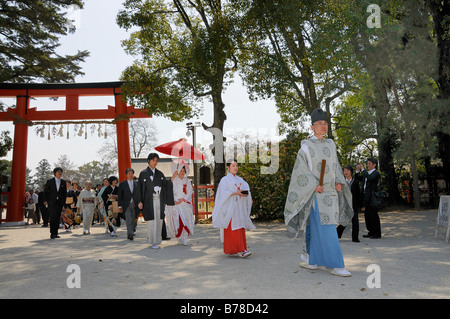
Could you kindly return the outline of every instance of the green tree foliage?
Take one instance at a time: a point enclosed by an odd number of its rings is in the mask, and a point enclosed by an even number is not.
[[[214,117],[212,126],[202,125],[205,129],[212,127],[222,131],[226,117],[222,95],[226,87],[230,83],[236,67],[235,46],[235,31],[237,27],[233,13],[228,4],[218,0],[206,1],[184,1],[180,0],[166,1],[148,0],[150,1],[128,0],[124,2],[124,9],[118,13],[117,22],[123,28],[133,31],[129,39],[122,42],[126,52],[137,57],[134,63],[123,72],[122,79],[126,81],[123,91],[130,104],[146,109],[152,114],[165,116],[176,121],[191,118],[201,113],[201,109],[197,105],[206,98],[213,103]],[[225,163],[215,163],[214,177],[217,182],[225,174]]]
[[[8,152],[12,149],[12,140],[10,136],[9,135],[9,131],[4,131],[0,133],[0,157],[2,157],[6,156]]]
[[[301,147],[301,140],[308,138],[308,134],[304,133],[300,133],[296,130],[291,130],[283,140],[279,143],[279,168],[274,174],[261,174],[261,163],[250,163],[244,159],[237,159],[245,163],[239,165],[239,175],[250,184],[253,202],[252,211],[252,215],[259,219],[279,219],[283,218],[284,207],[289,186],[290,178],[298,152]],[[267,156],[271,155],[269,150]]]
[[[110,176],[114,172],[114,168],[110,164],[106,163],[102,163],[96,160],[86,163],[81,166],[79,166],[74,178],[76,179],[81,187],[84,187],[87,180],[91,180],[93,187],[97,184],[103,185],[103,179]]]
[[[442,59],[446,43],[449,20],[443,10],[448,5],[438,1],[413,0],[378,1],[382,21],[379,28],[370,27],[368,21],[372,1],[347,0],[341,1],[255,1],[235,2],[244,22],[252,26],[243,31],[240,60],[243,78],[252,97],[275,98],[283,127],[295,127],[309,118],[303,116],[320,106],[332,114],[332,128],[339,131],[335,134],[330,129],[329,136],[337,138],[342,161],[351,162],[360,159],[362,154],[373,153],[373,139],[376,139],[381,169],[385,172],[387,186],[391,202],[398,203],[400,199],[396,169],[406,163],[412,172],[416,197],[419,195],[417,161],[425,156],[439,152],[445,167],[446,138],[449,129],[448,120],[449,105],[448,100],[440,101],[439,96],[445,96],[447,60]]]
[[[178,120],[198,115],[202,110],[194,106],[206,97],[214,104],[214,122],[212,127],[222,130],[226,118],[221,94],[238,68],[252,100],[274,98],[281,119],[280,128],[286,133],[293,129],[310,129],[305,126],[312,110],[320,106],[331,115],[329,137],[336,139],[341,163],[355,163],[370,155],[378,155],[386,187],[392,204],[400,203],[401,198],[398,185],[399,170],[406,167],[411,171],[414,191],[417,198],[420,172],[423,168],[430,170],[437,161],[442,163],[445,178],[450,186],[450,134],[449,77],[450,61],[448,54],[450,48],[448,1],[430,0],[381,0],[376,3],[380,10],[380,27],[369,26],[368,20],[373,0],[338,0],[303,1],[285,0],[265,1],[261,0],[239,1],[147,1],[127,0],[118,16],[118,24],[129,30],[136,30],[124,44],[126,51],[137,56],[137,61],[123,72],[123,79],[128,82],[124,91],[133,104],[147,109],[152,113]],[[274,181],[285,179],[258,175],[257,164],[244,164],[242,170],[266,196],[265,185],[275,186]],[[266,197],[257,198],[257,207],[278,211],[278,206],[271,207]],[[223,175],[222,166],[216,166],[215,181]]]
[[[7,0],[0,0],[0,82],[25,82],[40,81],[53,83],[62,82],[73,82],[76,76],[84,74],[79,65],[89,55],[88,51],[79,51],[75,54],[62,56],[56,53],[59,43],[59,37],[75,31],[67,16],[68,10],[83,8],[83,2],[79,0],[61,0],[57,1],[45,0],[38,1],[22,0],[11,1]],[[12,142],[8,131],[0,133],[0,157],[5,156],[12,148]],[[4,105],[0,101],[0,111],[3,111]]]
[[[56,163],[52,166],[47,159],[43,159],[40,161],[35,169],[35,173],[32,177],[30,174],[31,170],[27,168],[27,189],[33,189],[37,188],[41,189],[48,179],[53,177],[53,168],[58,166],[63,168],[63,178],[72,182],[77,181],[80,187],[84,187],[86,181],[90,180],[94,186],[97,184],[103,184],[103,179],[114,173],[114,167],[110,164],[97,161],[93,161],[85,163],[80,166],[76,166],[67,155],[63,154],[58,159]]]
[[[73,181],[77,176],[77,172],[75,164],[70,158],[67,154],[63,154],[58,157],[58,158],[56,162],[54,163],[54,167],[61,167],[63,170],[63,179]]]
[[[33,185],[36,187],[40,188],[44,185],[45,185],[47,180],[51,178],[53,175],[53,168],[47,159],[43,159],[38,162],[37,168],[36,166],[35,171],[35,173],[33,177]]]
[[[354,29],[351,41],[362,70],[367,75],[361,86],[364,91],[356,93],[361,104],[372,109],[375,115],[376,135],[381,169],[385,172],[391,201],[398,204],[400,196],[395,166],[402,166],[406,161],[411,170],[414,182],[414,192],[417,199],[419,195],[419,178],[417,168],[417,161],[421,157],[436,153],[436,132],[448,132],[448,127],[432,124],[438,123],[445,112],[444,104],[437,101],[438,90],[436,81],[439,67],[436,44],[432,36],[431,14],[424,1],[419,0],[411,1],[384,1],[380,3],[382,24],[380,28],[369,28],[359,15],[370,3],[369,1],[354,1],[354,11],[349,11],[347,17]],[[347,99],[339,110],[345,118],[346,106],[351,99]],[[363,127],[362,122],[352,121],[358,126]],[[355,136],[361,135],[354,130]],[[416,208],[420,204],[416,201]]]
[[[79,65],[88,55],[88,51],[79,51],[72,55],[61,56],[55,52],[59,45],[59,37],[65,35],[69,32],[74,32],[73,24],[68,23],[67,11],[72,8],[82,8],[84,3],[80,0],[68,0],[52,1],[48,0],[36,1],[20,0],[12,1],[0,0],[0,82],[29,82],[39,80],[52,83],[61,82],[74,82],[75,76],[83,74]]]
[[[243,20],[242,24],[247,26],[243,31],[243,40],[240,49],[241,74],[252,98],[274,98],[281,118],[280,126],[285,129],[298,127],[316,107],[324,107],[330,114],[332,101],[353,89],[352,74],[356,72],[354,60],[345,23],[341,18],[342,12],[349,9],[345,2],[321,1],[306,1],[284,0],[270,1],[255,0],[235,2],[235,6]]]
[[[3,159],[0,159],[0,176],[3,176],[7,178],[7,180],[2,177],[2,182],[6,182],[4,183],[6,184],[0,185],[0,190],[3,191],[1,192],[9,190],[7,186],[10,184],[12,165],[12,161],[7,160]]]
[[[336,144],[341,163],[362,163],[370,156],[375,156],[374,152],[377,147],[373,145],[377,137],[376,119],[374,110],[370,106],[368,95],[372,94],[368,78],[366,76],[359,84],[360,90],[353,94],[347,96],[341,100],[341,102],[336,104],[334,120],[334,132]]]
[[[437,98],[437,109],[439,109],[440,115],[438,118],[438,126],[442,128],[450,128],[450,2],[437,0],[425,0],[425,4],[430,10],[433,21],[433,34],[437,45],[438,53],[438,77],[436,81],[439,91]],[[450,191],[450,133],[438,129],[435,134],[438,140],[438,152],[443,164],[443,173],[446,183],[447,192]],[[426,162],[431,162],[427,158]]]

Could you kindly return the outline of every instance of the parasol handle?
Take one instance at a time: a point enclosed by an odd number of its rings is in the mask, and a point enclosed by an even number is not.
[[[324,175],[325,173],[326,161],[327,160],[323,159],[321,165],[321,170],[320,175],[319,186],[323,186]]]

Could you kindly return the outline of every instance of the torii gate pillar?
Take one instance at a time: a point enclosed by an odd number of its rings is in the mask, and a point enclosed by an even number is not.
[[[23,221],[24,217],[24,202],[26,178],[27,149],[28,147],[28,124],[24,121],[14,121],[14,140],[13,147],[12,168],[11,181],[12,179],[11,187],[10,198],[8,198],[8,212],[6,218],[6,222],[14,222]],[[22,118],[26,118],[26,111],[28,108],[29,98],[25,95],[20,95],[16,97],[16,114]]]
[[[122,181],[126,179],[125,169],[131,168],[131,157],[129,137],[129,124],[128,126],[129,118],[126,119],[119,119],[116,123],[117,145],[118,157],[118,161],[119,181]],[[121,98],[121,94],[115,93],[115,105],[117,114],[125,114],[127,111],[127,105],[123,102]]]

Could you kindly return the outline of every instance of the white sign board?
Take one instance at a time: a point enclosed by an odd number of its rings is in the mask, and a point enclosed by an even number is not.
[[[440,196],[440,200],[437,219],[436,223],[435,238],[437,238],[439,226],[442,226],[447,227],[446,240],[448,243],[450,232],[450,196]]]

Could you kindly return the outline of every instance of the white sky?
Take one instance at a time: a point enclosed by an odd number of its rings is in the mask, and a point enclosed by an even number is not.
[[[127,66],[132,64],[133,57],[126,55],[121,45],[121,41],[128,38],[129,34],[116,24],[116,15],[121,8],[123,0],[87,0],[84,9],[79,12],[76,17],[77,28],[76,32],[60,39],[61,45],[58,54],[73,54],[78,50],[89,50],[90,56],[81,65],[85,75],[76,79],[76,83],[118,81],[122,72]],[[225,123],[225,136],[228,130],[235,131],[246,130],[270,133],[270,129],[275,129],[280,119],[276,111],[274,100],[266,101],[251,102],[248,98],[246,90],[242,85],[237,74],[234,83],[228,87],[224,95],[225,110],[228,119]],[[74,136],[73,129],[70,129],[70,139],[66,139],[64,130],[64,137],[55,137],[48,141],[46,128],[45,138],[37,137],[34,126],[29,128],[27,166],[33,170],[41,159],[46,158],[52,165],[60,155],[67,154],[77,166],[99,159],[97,152],[105,139],[88,133],[88,138]],[[208,126],[212,124],[213,118],[212,102],[204,100],[204,114],[198,119],[190,119],[183,122],[176,122],[160,117],[155,117],[149,120],[154,122],[158,130],[158,145],[184,137],[186,132],[186,123],[196,121],[204,122]],[[106,103],[114,106],[113,102],[90,98],[84,98],[80,103],[80,108],[97,108],[106,107]],[[54,102],[48,99],[36,102],[31,101],[31,107],[36,106],[40,109],[54,109],[58,106],[64,105],[64,101]],[[206,147],[212,142],[211,134],[200,127],[197,131],[197,142]],[[9,130],[14,137],[14,126],[9,122],[0,122],[0,131]],[[10,151],[6,158],[11,160],[13,151]],[[2,99],[7,104],[16,102],[6,99]],[[192,136],[187,140],[192,144]]]

